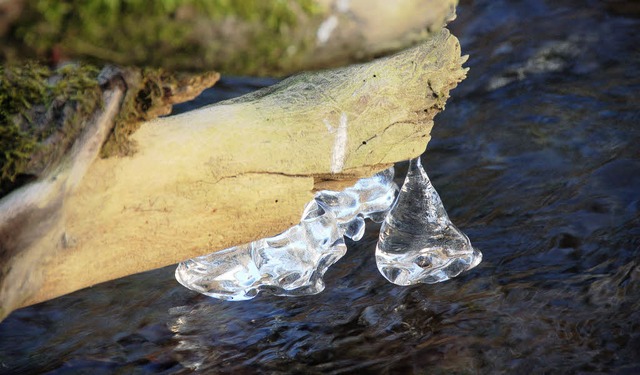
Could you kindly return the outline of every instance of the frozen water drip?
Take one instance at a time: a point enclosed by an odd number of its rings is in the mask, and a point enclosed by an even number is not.
[[[408,172],[397,199],[384,221],[382,225],[376,250],[376,261],[379,271],[391,282],[398,285],[410,285],[420,283],[435,283],[444,281],[457,276],[461,273],[478,265],[482,259],[481,252],[473,248],[467,236],[451,222],[437,192],[434,188],[421,164],[420,158],[411,159]]]

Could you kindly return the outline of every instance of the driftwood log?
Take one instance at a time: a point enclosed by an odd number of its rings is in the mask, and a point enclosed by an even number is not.
[[[276,85],[242,97],[182,114],[144,123],[133,136],[138,151],[131,157],[95,158],[123,92],[116,85],[106,93],[104,108],[77,142],[67,162],[47,177],[13,192],[0,201],[0,249],[7,258],[0,283],[1,318],[17,308],[49,299],[105,281],[175,263],[182,260],[276,234],[297,223],[303,207],[318,189],[340,189],[360,178],[421,154],[429,139],[434,116],[444,108],[449,92],[466,74],[458,40],[444,29],[427,42],[393,56],[361,65],[291,77]]]

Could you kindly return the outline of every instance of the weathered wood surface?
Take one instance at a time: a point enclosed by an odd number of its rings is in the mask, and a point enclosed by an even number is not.
[[[97,283],[175,263],[182,260],[276,234],[298,222],[303,207],[318,189],[340,189],[359,177],[368,176],[397,162],[419,156],[426,147],[435,114],[443,109],[450,90],[466,76],[458,40],[444,29],[426,43],[393,56],[362,65],[292,77],[274,86],[240,98],[179,115],[144,123],[133,136],[138,151],[131,157],[99,159],[92,163],[75,189],[70,189],[63,202],[50,205],[53,215],[47,214],[48,222],[33,222],[21,227],[27,237],[9,273],[1,280],[0,293],[3,316],[16,308],[59,296]],[[21,200],[15,198],[24,188],[1,202],[4,210]],[[0,229],[12,223],[7,210],[0,219]]]
[[[115,85],[104,92],[104,105],[89,121],[67,155],[58,166],[44,177],[13,192],[0,200],[0,258],[2,262],[0,270],[0,320],[14,309],[23,305],[30,298],[37,294],[46,281],[43,277],[49,260],[53,257],[60,255],[60,250],[66,248],[68,243],[65,231],[68,200],[80,183],[98,154],[113,124],[113,120],[119,110],[124,88],[119,85]]]

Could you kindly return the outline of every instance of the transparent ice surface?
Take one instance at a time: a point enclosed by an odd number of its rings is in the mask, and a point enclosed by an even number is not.
[[[408,172],[398,198],[383,222],[376,251],[376,261],[379,271],[391,282],[398,285],[410,285],[420,283],[435,283],[447,280],[478,265],[482,259],[482,253],[473,248],[467,236],[456,227],[450,220],[439,196],[430,181],[421,164],[420,158],[411,159]]]
[[[394,174],[394,168],[392,167],[369,178],[361,179],[353,186],[345,189],[341,192],[329,191],[321,191],[315,194],[315,199],[323,202],[333,211],[340,228],[345,231],[345,235],[355,241],[361,240],[365,227],[365,219],[370,219],[377,222],[381,222],[388,212],[396,197],[398,188],[393,180]]]
[[[358,241],[364,233],[366,217],[379,220],[387,214],[399,190],[393,180],[394,170],[390,168],[369,178],[361,179],[353,186],[341,192],[321,191],[306,206],[299,224],[274,237],[262,239],[246,245],[238,246],[188,260],[179,264],[175,273],[176,279],[186,287],[206,295],[226,300],[245,300],[253,298],[262,290],[276,295],[291,296],[317,294],[325,288],[322,277],[328,268],[342,257],[346,251],[343,235]]]
[[[334,214],[321,202],[312,199],[306,206],[300,223],[277,236],[256,241],[249,244],[230,248],[222,251],[188,260],[179,264],[176,270],[176,279],[188,288],[213,297],[228,300],[244,300],[253,298],[261,291],[269,290],[272,294],[290,296],[320,293],[324,288],[323,275],[327,268],[343,256],[347,250],[342,233],[338,228]]]

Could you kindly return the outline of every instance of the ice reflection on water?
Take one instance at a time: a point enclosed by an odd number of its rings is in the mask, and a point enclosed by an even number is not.
[[[400,287],[388,283],[376,270],[374,252],[379,226],[370,224],[363,238],[324,276],[328,287],[320,295],[288,299],[263,295],[249,302],[230,303],[212,300],[183,289],[174,282],[171,267],[111,282],[14,313],[0,325],[0,373],[99,370],[103,372],[189,372],[191,367],[222,373],[320,373],[377,372],[404,373],[481,372],[534,373],[597,372],[640,373],[640,98],[640,58],[637,47],[640,19],[604,12],[613,2],[590,0],[588,8],[578,1],[488,0],[462,3],[452,30],[461,37],[464,53],[471,53],[469,78],[455,90],[445,112],[437,117],[425,165],[452,219],[484,254],[483,262],[473,270],[443,284]],[[406,167],[398,166],[396,182],[401,182]]]

